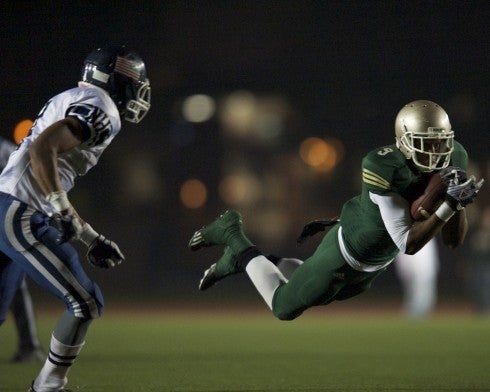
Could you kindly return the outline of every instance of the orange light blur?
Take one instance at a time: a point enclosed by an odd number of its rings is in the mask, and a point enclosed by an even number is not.
[[[21,121],[14,127],[13,137],[16,144],[20,144],[21,143],[23,138],[26,137],[31,128],[33,124],[33,121],[29,119],[26,119]]]
[[[180,190],[180,197],[182,204],[186,207],[191,209],[195,209],[200,208],[204,206],[207,200],[207,190],[205,185],[200,180],[196,179],[190,179],[185,181]]]
[[[305,163],[320,172],[330,172],[340,160],[340,155],[333,143],[331,143],[327,140],[315,137],[309,137],[301,143],[299,152],[302,159]]]

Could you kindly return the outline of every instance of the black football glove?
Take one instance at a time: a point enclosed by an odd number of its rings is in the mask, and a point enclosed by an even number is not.
[[[73,238],[78,234],[80,224],[77,218],[70,214],[64,215],[56,213],[51,216],[50,221],[50,226],[54,227],[58,231],[58,235],[55,237],[55,241],[58,245],[69,241]]]
[[[339,218],[334,218],[329,220],[315,220],[306,224],[297,240],[298,243],[302,243],[306,241],[306,239],[312,236],[321,231],[324,231],[326,227],[332,226],[339,222]]]
[[[117,265],[121,264],[125,258],[116,243],[113,242],[101,235],[99,235],[91,244],[88,249],[87,254],[87,258],[90,263],[91,264],[97,267],[106,269],[115,267]]]

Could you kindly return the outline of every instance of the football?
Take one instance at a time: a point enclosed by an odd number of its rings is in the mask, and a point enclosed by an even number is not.
[[[435,173],[430,179],[427,186],[424,191],[424,193],[412,203],[410,212],[413,219],[417,221],[424,220],[430,217],[442,203],[444,201],[447,189],[447,185],[444,184],[439,173]]]

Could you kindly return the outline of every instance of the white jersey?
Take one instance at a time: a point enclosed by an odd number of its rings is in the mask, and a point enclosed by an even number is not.
[[[0,192],[8,193],[36,209],[48,215],[52,214],[51,206],[46,200],[34,177],[28,152],[29,148],[34,141],[47,127],[56,122],[67,117],[76,117],[84,126],[82,142],[79,146],[58,156],[58,171],[63,189],[68,192],[73,186],[76,178],[83,175],[98,162],[100,156],[120,130],[121,124],[119,113],[115,104],[106,91],[98,87],[80,82],[79,87],[68,90],[57,95],[47,102],[35,121],[28,136],[24,138],[20,146],[10,155],[7,165],[0,176]]]
[[[7,162],[11,153],[16,149],[16,144],[7,139],[0,137],[0,172],[7,164]]]

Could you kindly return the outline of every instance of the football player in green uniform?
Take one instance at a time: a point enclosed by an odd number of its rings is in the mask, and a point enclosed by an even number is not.
[[[188,245],[193,250],[215,245],[224,245],[225,249],[222,257],[206,271],[200,283],[200,289],[205,290],[224,277],[245,271],[276,317],[282,320],[292,320],[312,306],[325,305],[335,300],[346,300],[369,289],[374,279],[388,267],[398,253],[414,254],[441,231],[443,243],[452,249],[463,242],[467,229],[465,207],[472,203],[483,183],[466,174],[468,156],[462,145],[454,140],[454,135],[447,113],[436,103],[424,100],[418,100],[405,105],[398,114],[395,121],[396,143],[378,148],[367,154],[362,161],[362,192],[344,204],[339,220],[329,222],[315,221],[305,226],[301,239],[324,229],[326,225],[332,225],[313,255],[304,261],[266,256],[260,252],[245,235],[242,229],[242,217],[237,211],[227,211],[213,222],[195,232]],[[410,213],[410,204],[423,193],[431,176],[440,171],[441,178],[448,186],[445,200],[430,217],[422,221],[414,221]]]

